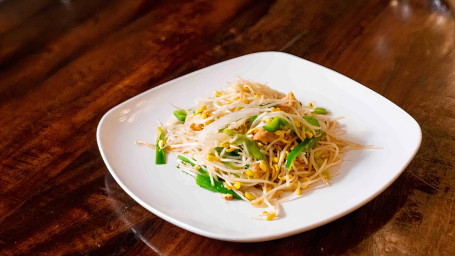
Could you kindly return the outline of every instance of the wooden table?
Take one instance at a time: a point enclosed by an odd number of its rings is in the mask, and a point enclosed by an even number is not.
[[[319,255],[455,255],[455,249],[455,22],[455,0],[358,0],[254,1],[242,0],[202,1],[60,0],[4,0],[0,5],[0,255],[70,254],[75,255]],[[422,127],[423,139],[419,152],[401,176],[382,194],[360,209],[334,222],[304,233],[275,241],[250,244],[218,241],[196,235],[175,226],[155,216],[137,204],[113,180],[100,156],[95,137],[96,125],[106,111],[129,98],[171,79],[218,62],[249,53],[268,50],[288,52],[335,70],[361,83],[386,97],[412,115]]]

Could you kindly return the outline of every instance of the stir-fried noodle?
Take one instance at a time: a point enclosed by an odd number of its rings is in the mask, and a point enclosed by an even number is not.
[[[248,201],[254,206],[269,208],[260,215],[267,221],[279,217],[279,204],[297,197],[314,183],[328,184],[331,177],[330,170],[341,163],[343,154],[349,150],[364,148],[360,145],[345,140],[339,137],[344,133],[336,119],[331,119],[324,108],[316,107],[311,103],[305,105],[298,101],[291,91],[286,95],[257,82],[238,79],[223,90],[214,92],[214,96],[204,99],[199,99],[195,107],[183,110],[176,110],[172,119],[160,127],[157,143],[157,163],[164,163],[164,152],[173,152],[179,154],[179,169],[195,177],[199,186],[221,193],[225,200],[236,198]]]

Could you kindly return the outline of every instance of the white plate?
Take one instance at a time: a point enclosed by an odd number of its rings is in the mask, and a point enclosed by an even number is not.
[[[180,227],[204,236],[222,240],[248,242],[264,241],[285,237],[320,226],[343,216],[367,203],[387,188],[407,166],[420,146],[421,130],[416,121],[402,109],[380,95],[352,80],[329,69],[288,54],[275,52],[263,52],[243,56],[214,65],[173,80],[143,93],[111,109],[100,121],[97,132],[97,140],[101,154],[111,174],[123,189],[142,206],[162,218]],[[305,103],[311,101],[328,109],[334,117],[343,116],[349,139],[365,145],[373,145],[384,149],[354,151],[347,154],[345,161],[335,175],[332,186],[311,190],[300,198],[282,205],[283,217],[269,222],[255,219],[262,210],[242,201],[223,201],[218,194],[197,187],[193,178],[176,169],[176,156],[169,156],[167,165],[154,165],[154,150],[135,145],[135,140],[154,142],[157,121],[165,121],[171,116],[174,109],[170,103],[183,107],[195,106],[196,99],[213,95],[213,91],[225,87],[228,81],[233,81],[237,76],[268,84],[269,86],[285,93],[293,91],[297,98]]]

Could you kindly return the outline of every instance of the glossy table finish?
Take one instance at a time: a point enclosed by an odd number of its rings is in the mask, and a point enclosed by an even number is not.
[[[329,255],[455,255],[454,231],[455,227],[454,187],[455,182],[455,1],[393,0],[297,1],[252,1],[244,0],[200,1],[60,0],[6,0],[0,2],[0,255],[64,254],[81,255]],[[335,70],[361,83],[386,97],[412,115],[422,127],[423,138],[420,150],[403,174],[382,194],[360,209],[336,221],[310,231],[287,238],[261,243],[235,243],[212,240],[181,229],[155,216],[140,206],[121,190],[110,175],[101,158],[96,144],[95,133],[98,122],[106,111],[127,99],[164,82],[223,60],[258,51],[281,51],[293,54]]]

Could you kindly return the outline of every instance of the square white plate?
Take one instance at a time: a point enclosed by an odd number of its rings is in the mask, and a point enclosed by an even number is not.
[[[403,110],[379,94],[344,76],[326,68],[289,54],[274,52],[263,52],[243,56],[208,67],[173,80],[147,91],[115,107],[105,114],[98,125],[97,140],[101,154],[111,174],[119,184],[131,197],[148,210],[171,223],[195,233],[212,238],[230,241],[253,242],[270,240],[288,236],[320,226],[343,216],[367,203],[387,188],[404,170],[418,150],[421,140],[421,130],[416,121]],[[226,202],[217,194],[198,187],[192,177],[183,173],[176,168],[176,157],[169,154],[167,165],[154,165],[154,150],[135,145],[135,141],[148,141],[154,144],[157,121],[165,122],[172,114],[172,104],[182,107],[195,106],[196,99],[213,95],[213,91],[225,87],[228,81],[234,81],[237,76],[267,84],[271,87],[285,93],[293,91],[296,97],[304,103],[313,102],[328,109],[333,117],[344,116],[342,122],[348,131],[347,138],[365,145],[373,145],[384,149],[352,151],[347,154],[343,163],[334,176],[332,186],[310,190],[297,199],[282,205],[283,217],[277,220],[267,221],[255,219],[262,210],[240,200]]]

